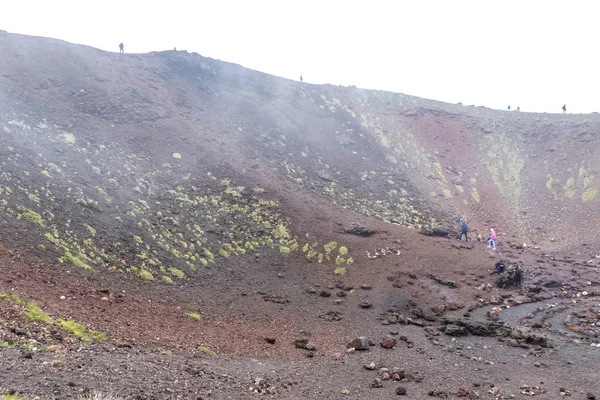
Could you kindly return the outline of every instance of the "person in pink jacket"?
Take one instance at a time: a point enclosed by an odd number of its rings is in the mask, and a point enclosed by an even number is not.
[[[490,247],[496,250],[496,241],[497,235],[493,228],[491,230],[490,228],[490,233],[488,239],[488,246],[486,247],[490,248]]]

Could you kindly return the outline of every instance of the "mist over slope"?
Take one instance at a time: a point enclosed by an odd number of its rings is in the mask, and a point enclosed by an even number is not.
[[[146,54],[115,54],[56,40],[10,34],[0,37],[0,153],[1,157],[0,196],[1,239],[11,247],[25,247],[86,268],[105,268],[133,271],[147,278],[171,281],[223,256],[259,256],[262,249],[284,255],[303,252],[307,258],[315,241],[328,241],[320,232],[319,209],[345,209],[377,219],[419,229],[424,225],[450,224],[459,213],[482,231],[495,226],[505,240],[528,241],[559,249],[584,243],[598,245],[597,191],[599,115],[529,114],[447,104],[394,93],[293,82],[186,52],[165,51]]]

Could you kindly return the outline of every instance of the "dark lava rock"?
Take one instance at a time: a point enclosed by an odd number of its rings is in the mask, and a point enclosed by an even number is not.
[[[373,305],[368,301],[364,300],[359,303],[359,307],[365,309],[369,308]]]
[[[274,344],[276,343],[276,339],[274,338],[269,337],[264,339],[268,344]]]
[[[406,374],[404,370],[400,368],[396,367],[393,367],[391,373],[392,373],[392,377],[396,380],[401,380],[405,378],[406,376]]]
[[[345,346],[348,348],[353,348],[357,350],[369,350],[371,346],[375,345],[373,341],[365,337],[361,337],[354,339]]]
[[[11,329],[14,334],[21,336],[25,336],[27,333],[28,332],[24,329],[19,327],[15,327]]]
[[[318,294],[322,297],[330,297],[331,295],[331,293],[325,290],[323,290]]]
[[[444,330],[444,334],[451,336],[464,336],[468,335],[468,330],[463,327],[458,326],[453,324],[449,325],[447,325]]]
[[[397,387],[395,391],[397,395],[406,395],[407,391],[405,387],[400,386],[398,387]]]
[[[378,231],[374,230],[371,230],[367,228],[356,222],[352,223],[351,223],[349,228],[348,229],[344,229],[344,233],[353,234],[359,236],[367,237],[372,235]]]
[[[383,387],[383,383],[381,379],[377,378],[376,378],[372,381],[371,386],[373,388],[379,388]]]

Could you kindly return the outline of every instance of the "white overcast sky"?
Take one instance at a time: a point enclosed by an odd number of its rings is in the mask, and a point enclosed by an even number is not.
[[[15,33],[51,37],[88,45],[110,51],[118,51],[118,44],[124,41],[126,53],[171,49],[194,51],[205,56],[239,64],[249,68],[296,80],[303,74],[305,82],[339,84],[392,91],[454,103],[472,104],[501,109],[520,106],[521,111],[558,112],[565,102],[570,113],[600,112],[600,0],[388,0],[237,0],[103,1],[69,0],[0,0],[0,28]]]

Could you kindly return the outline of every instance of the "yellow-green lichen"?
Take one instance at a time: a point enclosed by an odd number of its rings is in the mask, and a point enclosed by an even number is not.
[[[598,189],[594,188],[590,188],[582,194],[581,198],[582,202],[587,202],[592,200],[596,198],[598,191]]]
[[[139,276],[144,279],[150,280],[154,280],[154,276],[153,275],[150,271],[143,269],[139,271],[138,276]]]
[[[187,316],[198,321],[202,320],[200,314],[193,312],[188,312],[190,313],[186,313],[186,317]]]
[[[41,215],[34,211],[29,209],[24,209],[21,215],[21,217],[26,219],[38,225],[43,227],[44,225]]]
[[[471,190],[471,195],[474,200],[478,203],[480,202],[480,197],[478,192],[476,188],[473,187]]]

